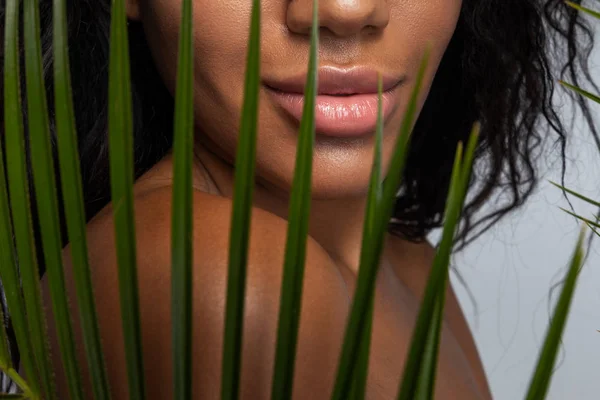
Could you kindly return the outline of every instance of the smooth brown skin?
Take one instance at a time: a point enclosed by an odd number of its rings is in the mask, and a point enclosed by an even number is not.
[[[221,356],[234,155],[241,110],[251,1],[232,0],[195,0],[195,106],[197,127],[194,174],[194,292],[193,399],[217,399],[220,395]],[[352,140],[317,137],[314,155],[312,204],[294,390],[294,399],[328,399],[331,393],[346,321],[357,274],[366,193],[373,154],[373,137]],[[423,104],[434,75],[455,28],[462,0],[319,0],[320,32],[319,64],[346,67],[361,65],[404,78],[398,108],[386,122],[383,151],[383,166],[387,170],[405,106],[426,44],[432,43],[429,68],[419,106]],[[287,221],[288,195],[293,176],[298,126],[283,116],[261,87],[257,163],[246,300],[241,391],[242,399],[269,399],[270,392]],[[170,295],[170,257],[171,159],[169,155],[135,183],[135,200],[138,252],[138,269],[146,383],[148,399],[172,399]],[[409,341],[434,253],[429,244],[411,244],[388,234],[378,280],[367,394],[369,400],[395,398]],[[111,209],[109,205],[88,224],[90,257],[102,337],[114,400],[128,399],[128,393],[118,295],[118,283]],[[309,0],[262,0],[262,78],[284,78],[306,70],[313,1]],[[492,398],[473,339],[452,289],[448,287],[436,388],[436,399],[487,399]],[[181,0],[128,0],[128,17],[142,21],[159,70],[173,93]],[[68,398],[55,335],[51,338],[61,399]],[[69,250],[65,249],[66,271],[73,311],[77,310]],[[80,366],[86,381],[86,398],[92,399],[81,338],[78,331]],[[51,334],[55,334],[45,276],[43,282]],[[76,327],[80,322],[74,311]]]

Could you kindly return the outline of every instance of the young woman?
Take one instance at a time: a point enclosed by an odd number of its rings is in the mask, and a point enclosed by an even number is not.
[[[373,151],[378,71],[384,75],[385,120],[383,167],[388,167],[402,117],[426,44],[433,44],[409,158],[388,234],[378,278],[367,399],[392,399],[397,391],[409,340],[434,253],[425,235],[441,224],[451,168],[458,141],[465,141],[475,120],[482,122],[482,134],[460,238],[465,243],[524,201],[538,182],[535,162],[543,143],[557,144],[563,161],[567,133],[552,102],[559,76],[574,83],[589,79],[586,66],[593,36],[576,12],[559,0],[320,0],[319,93],[317,100],[311,215],[294,391],[294,399],[326,399],[330,395],[357,273],[366,195]],[[228,240],[235,156],[241,110],[251,1],[195,0],[194,5],[195,43],[194,288],[193,398],[214,400],[219,397]],[[307,68],[313,0],[262,0],[261,84],[256,179],[247,288],[241,391],[242,399],[267,399],[270,393],[289,194],[293,174],[303,88]],[[172,390],[170,291],[170,219],[172,183],[171,131],[181,0],[126,0],[131,48],[137,182],[135,188],[139,284],[146,383],[150,399],[170,399]],[[87,212],[90,255],[104,350],[114,399],[128,399],[109,185],[107,143],[107,73],[110,13],[110,0],[75,0],[70,3],[69,33],[73,83]],[[445,311],[436,393],[438,399],[487,399],[492,398],[474,341],[450,286]],[[45,64],[51,66],[50,0],[41,0]],[[53,344],[61,400],[68,398],[55,337]],[[492,214],[475,214],[499,192],[505,195],[491,206]],[[72,303],[75,303],[67,245],[65,255]],[[590,123],[584,101],[576,101]],[[87,373],[82,353],[79,366]],[[54,334],[51,312],[47,314]]]

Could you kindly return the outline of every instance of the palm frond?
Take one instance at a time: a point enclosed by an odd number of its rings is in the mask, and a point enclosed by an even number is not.
[[[437,354],[441,329],[441,320],[443,311],[446,283],[448,279],[448,269],[455,233],[459,220],[462,207],[466,194],[474,153],[479,135],[480,125],[476,123],[473,128],[463,161],[462,143],[459,143],[451,179],[450,188],[445,211],[445,218],[441,242],[435,256],[413,333],[398,396],[398,400],[408,400],[416,397],[432,398]],[[429,368],[420,376],[424,364],[428,364]],[[428,380],[426,384],[419,385],[419,378]],[[438,316],[438,320],[434,320],[434,316]],[[419,389],[427,391],[419,393]],[[429,361],[424,355],[430,357]]]
[[[526,400],[542,400],[546,397],[552,375],[561,337],[564,329],[575,289],[578,275],[582,266],[583,260],[583,251],[584,229],[582,229],[572,256],[566,278],[549,327],[546,336],[542,350],[526,396]]]
[[[367,206],[363,227],[363,236],[364,240],[374,234],[374,230],[376,226],[376,220],[377,210],[380,204],[382,194],[381,163],[382,142],[384,126],[383,121],[382,96],[382,78],[380,74],[378,77],[378,100],[377,123],[375,138],[374,154],[369,187]],[[350,398],[354,400],[360,400],[365,398],[366,392],[366,386],[368,375],[368,367],[374,310],[375,294],[371,296],[368,312],[360,341],[359,353],[356,364],[353,368],[353,378],[350,393]]]
[[[250,21],[250,35],[248,47],[244,97],[235,169],[234,193],[230,231],[228,276],[223,356],[221,396],[223,400],[234,400],[239,397],[241,366],[244,309],[247,267],[255,168],[260,79],[260,0],[253,0]]]
[[[192,175],[194,124],[193,99],[194,90],[193,59],[194,54],[193,35],[192,0],[183,0],[182,5],[182,12],[180,29],[178,71],[175,104],[175,117],[173,155],[172,220],[171,237],[171,254],[172,260],[171,283],[172,337],[174,376],[174,399],[179,400],[191,399],[192,395],[192,289],[193,278],[192,267],[193,215],[192,203],[193,197],[192,186]]]
[[[81,323],[84,347],[88,362],[93,392],[95,400],[109,400],[110,393],[100,338],[88,257],[86,223],[77,139],[73,109],[68,48],[67,17],[66,0],[55,0],[53,4],[53,30],[55,113],[58,151],[63,200],[72,261],[72,266]]]
[[[377,211],[376,222],[371,235],[363,236],[357,283],[339,361],[335,384],[332,396],[332,400],[345,400],[349,393],[352,382],[353,369],[358,356],[361,340],[361,333],[367,319],[370,303],[373,296],[378,268],[383,248],[383,244],[388,223],[391,218],[397,191],[400,184],[404,168],[411,131],[416,114],[416,106],[426,68],[428,64],[429,47],[422,60],[410,98],[399,131],[394,152],[383,187],[381,200]]]
[[[314,0],[313,7],[310,52],[302,118],[300,128],[296,157],[295,171],[290,200],[287,238],[285,252],[283,275],[280,296],[280,303],[275,360],[272,388],[272,400],[283,400],[291,398],[293,382],[295,357],[301,309],[301,304],[309,220],[311,195],[312,156],[315,132],[315,117],[314,113],[317,84],[318,48],[319,36],[318,1]]]
[[[118,268],[119,290],[128,379],[129,395],[131,400],[144,400],[145,394],[138,288],[133,190],[134,167],[133,162],[133,134],[128,37],[124,0],[114,0],[112,4],[109,67],[109,152],[112,204],[112,208],[115,228],[115,240]]]

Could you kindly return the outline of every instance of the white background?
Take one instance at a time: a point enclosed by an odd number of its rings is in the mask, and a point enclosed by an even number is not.
[[[546,180],[560,181],[560,165],[555,157],[541,160],[541,167],[546,174],[537,191],[521,210],[509,216],[454,258],[454,263],[463,277],[472,297],[453,275],[451,279],[476,340],[495,400],[516,400],[524,397],[544,336],[551,310],[559,293],[558,289],[549,297],[551,287],[562,279],[579,232],[579,226],[575,219],[560,210],[559,205],[568,209],[568,204],[558,189]],[[600,399],[600,291],[600,238],[596,237],[579,279],[548,399],[557,400],[575,400]],[[600,154],[579,115],[573,130],[569,130],[571,140],[565,185],[600,201]],[[572,204],[578,213],[589,216],[596,211],[592,206],[573,198]],[[593,59],[595,77],[600,83],[600,52],[596,48]],[[592,111],[596,114],[600,113],[600,106],[590,102]],[[439,237],[439,232],[434,232],[430,239],[435,243]],[[570,110],[565,107],[561,113],[569,116]]]

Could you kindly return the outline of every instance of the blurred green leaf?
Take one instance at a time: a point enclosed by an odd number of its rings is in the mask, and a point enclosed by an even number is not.
[[[598,207],[600,207],[600,202],[594,200],[582,195],[581,194],[577,192],[567,188],[552,181],[548,181],[552,184],[562,190],[577,197],[578,198]]]
[[[50,399],[55,398],[54,384],[52,379],[46,325],[42,310],[39,275],[32,229],[32,223],[29,205],[29,182],[26,165],[25,145],[21,115],[20,100],[17,38],[11,35],[16,33],[17,27],[10,28],[6,27],[10,36],[6,38],[8,46],[16,46],[6,50],[12,53],[8,57],[12,59],[7,61],[9,71],[5,77],[9,76],[16,81],[9,83],[10,87],[6,89],[12,101],[7,100],[9,113],[5,113],[7,129],[5,133],[7,170],[11,209],[13,217],[15,240],[24,294],[29,333],[38,372],[32,375],[40,377],[44,393]],[[31,12],[35,12],[35,3],[25,3],[24,27],[27,42],[33,27]],[[7,24],[17,23],[18,13],[12,10],[11,16],[7,18]],[[10,21],[12,16],[15,21]],[[40,118],[46,117],[41,114]]]
[[[5,370],[12,367],[12,363],[8,347],[8,339],[4,323],[5,319],[4,314],[0,306],[0,369]],[[12,249],[9,250],[12,252]]]
[[[192,268],[193,256],[193,212],[192,208],[193,192],[192,174],[194,127],[193,95],[194,91],[193,59],[194,55],[193,36],[192,0],[183,0],[182,7],[179,46],[179,53],[174,125],[172,206],[172,232],[171,236],[172,276],[171,306],[172,310],[172,335],[174,378],[174,399],[179,400],[192,399],[192,294],[193,272]]]
[[[566,4],[573,8],[592,16],[598,19],[600,19],[600,13],[570,1],[565,1]]]
[[[465,198],[472,166],[473,157],[479,135],[480,125],[476,122],[471,133],[465,156],[463,161],[462,142],[458,147],[445,212],[445,219],[441,242],[433,263],[413,333],[398,396],[398,400],[411,400],[415,398],[432,398],[433,394],[437,361],[437,350],[441,328],[441,320],[443,314],[446,283],[448,279],[448,267],[454,239],[454,235],[457,228],[463,203]],[[427,379],[426,383],[419,385],[419,379]],[[428,366],[428,370],[421,372],[424,364]],[[425,391],[419,393],[418,388]],[[437,321],[432,318],[437,315]]]
[[[272,387],[272,400],[291,399],[294,370],[294,366],[301,307],[301,302],[310,210],[311,190],[312,156],[315,132],[315,118],[314,113],[317,85],[318,48],[319,38],[318,0],[314,0],[313,7],[310,52],[302,119],[300,126],[294,177],[290,200],[288,229],[283,274],[280,297],[280,306],[274,371]]]
[[[13,367],[11,367],[3,371],[22,391],[22,395],[29,399],[37,400],[41,400],[42,397],[37,393],[34,393],[30,387]],[[32,383],[33,379],[29,378]]]
[[[434,311],[432,315],[432,325],[427,335],[425,350],[424,350],[421,370],[419,374],[415,398],[421,400],[434,399],[435,381],[437,362],[437,356],[439,348],[439,339],[441,332],[443,317],[443,303],[444,299],[442,295],[438,294],[434,307]]]
[[[95,400],[108,400],[110,396],[108,383],[100,338],[89,265],[86,232],[86,221],[76,132],[71,93],[71,86],[68,47],[66,0],[55,0],[53,4],[53,28],[55,111],[58,150],[63,200],[72,261],[72,266],[83,337],[84,348],[86,353]]]
[[[600,232],[593,227],[588,223],[586,221],[586,226],[588,226],[592,231],[592,232],[598,236],[600,236]]]
[[[37,0],[26,0],[24,10],[24,28],[28,115],[31,162],[41,235],[41,240],[53,311],[59,346],[70,397],[74,399],[83,399],[81,380],[73,334],[62,261],[62,245],[56,187],[53,155],[52,155],[42,60],[39,21],[39,5]],[[53,372],[48,349],[48,339],[44,338],[45,346],[44,362],[49,374]]]
[[[582,221],[583,222],[584,222],[591,226],[591,227],[600,228],[600,224],[570,211],[564,208],[560,207],[559,207],[561,210]]]
[[[372,235],[363,236],[359,270],[356,288],[348,321],[343,345],[338,364],[338,369],[332,399],[337,400],[347,400],[352,382],[353,370],[358,356],[361,340],[361,332],[369,316],[369,305],[375,289],[376,278],[388,224],[391,218],[396,195],[402,179],[410,135],[416,115],[418,97],[427,65],[430,51],[429,45],[420,66],[416,79],[399,132],[393,156],[383,186],[382,197],[378,209]]]
[[[35,364],[33,347],[30,339],[28,323],[26,319],[25,306],[21,290],[20,279],[14,252],[13,235],[4,166],[4,155],[0,145],[0,278],[3,283],[3,287],[19,350],[24,371],[31,380],[31,389],[36,395],[40,395],[40,389],[37,381],[38,375]],[[13,162],[9,177],[13,182],[12,190],[23,196],[22,189],[26,183],[18,180],[25,173],[22,167],[24,163],[23,132],[21,102],[20,104],[18,41],[19,0],[7,0],[5,9],[4,80],[4,127],[6,149],[18,153],[7,156],[7,164]],[[15,222],[22,221],[25,217],[22,203],[20,208],[18,204],[12,208],[17,212]],[[17,229],[19,235],[28,234],[28,225],[21,229]],[[31,253],[31,249],[27,250],[22,245],[21,250]]]
[[[382,194],[381,163],[382,141],[384,128],[382,104],[382,78],[380,74],[378,76],[378,99],[377,126],[375,136],[374,156],[371,174],[367,201],[367,205],[363,227],[363,242],[373,235],[376,224],[377,209],[380,204]],[[365,399],[368,374],[368,367],[374,310],[375,294],[372,293],[364,327],[361,335],[357,361],[353,368],[353,379],[349,397],[353,400]]]
[[[245,83],[245,93],[236,158],[234,192],[230,233],[228,278],[222,372],[222,399],[233,400],[239,397],[239,386],[241,370],[242,341],[248,249],[249,244],[253,190],[254,186],[259,97],[260,79],[260,0],[253,0],[250,24],[250,37],[248,47]]]
[[[112,0],[109,69],[109,148],[112,206],[115,229],[115,240],[118,268],[120,301],[127,367],[129,394],[131,400],[141,400],[145,398],[145,390],[139,306],[133,191],[134,170],[133,159],[133,134],[128,36],[124,0]]]
[[[446,221],[444,225],[442,241],[433,263],[413,333],[398,397],[400,399],[432,399],[435,381],[435,370],[437,366],[437,353],[445,293],[445,284],[447,277],[447,269],[457,220],[456,215],[456,210],[459,198],[461,167],[461,160],[463,152],[462,142],[459,143],[455,157],[445,211]]]
[[[578,275],[583,263],[583,251],[584,229],[581,230],[570,264],[562,290],[554,311],[538,361],[526,398],[528,400],[543,400],[546,396],[550,383],[555,362],[562,334],[563,333],[576,285]]]
[[[568,88],[592,100],[597,103],[600,103],[600,97],[597,96],[593,94],[578,87],[561,80],[559,80],[559,83]]]
[[[20,281],[14,250],[13,235],[4,166],[4,154],[0,145],[0,274],[7,303],[21,357],[23,368],[32,381],[31,387],[34,393],[39,394],[39,389],[32,345],[30,339]],[[18,0],[7,0],[5,12],[4,51],[4,130],[7,150],[19,151],[23,150],[23,123],[21,119],[21,104],[19,96],[19,73],[18,38],[19,4]],[[17,174],[12,173],[13,183],[13,190],[23,189],[14,185],[15,181],[24,171],[18,167],[24,165],[23,152],[7,158],[7,163],[12,160],[13,167],[17,167]],[[27,230],[19,230],[22,235]],[[16,183],[24,184],[17,179]],[[19,211],[18,204],[15,208]]]

